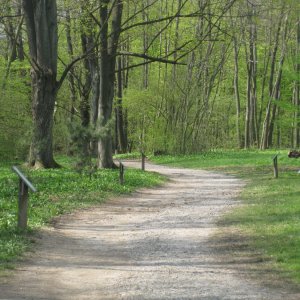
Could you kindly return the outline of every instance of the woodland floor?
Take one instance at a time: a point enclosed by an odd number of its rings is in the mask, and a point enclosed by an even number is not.
[[[36,247],[12,273],[0,279],[0,299],[165,299],[300,299],[300,293],[295,287],[280,280],[259,254],[252,253],[247,250],[247,241],[228,231],[230,227],[217,225],[219,217],[237,205],[241,205],[237,198],[244,182],[232,177],[207,171],[172,168],[147,164],[147,169],[167,175],[170,179],[163,187],[141,190],[129,196],[112,199],[103,205],[60,217],[53,222],[53,226],[43,229],[36,238]],[[126,162],[127,166],[137,166],[137,162]]]

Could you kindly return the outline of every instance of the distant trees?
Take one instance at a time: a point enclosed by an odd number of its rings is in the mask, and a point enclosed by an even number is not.
[[[190,19],[188,24],[184,19],[170,30],[172,39],[162,36],[160,44],[166,52],[170,49],[169,45],[187,40],[187,35],[183,32],[189,32],[190,41],[196,45],[187,57],[188,68],[176,68],[176,73],[169,71],[163,73],[158,69],[158,77],[164,76],[163,82],[160,86],[162,99],[157,104],[153,101],[159,116],[155,122],[159,123],[160,141],[164,135],[164,141],[158,146],[168,151],[185,152],[198,151],[203,148],[221,146],[257,147],[263,149],[275,146],[288,145],[299,136],[299,114],[299,105],[292,95],[293,78],[299,76],[294,63],[290,67],[290,62],[297,60],[295,53],[295,44],[298,22],[295,13],[296,3],[288,1],[230,1],[222,3],[215,1],[192,1],[188,9],[198,13],[198,17]],[[146,137],[147,143],[152,149],[156,147],[157,135],[152,138],[150,132]],[[292,55],[290,49],[294,49]]]
[[[2,74],[3,97],[9,97],[5,86],[12,77],[28,86],[28,65],[31,69],[32,105],[32,137],[29,162],[33,167],[57,167],[52,153],[56,149],[70,153],[69,144],[68,123],[79,123],[84,128],[81,142],[83,155],[96,154],[99,168],[113,168],[113,151],[124,152],[131,149],[186,153],[213,147],[254,147],[264,149],[275,146],[299,146],[299,17],[295,14],[297,4],[287,0],[265,1],[230,0],[225,1],[203,0],[162,1],[152,0],[137,2],[122,0],[77,0],[37,1],[24,0],[20,1],[6,1],[0,10],[0,59]],[[9,72],[19,68],[22,60],[22,72]],[[28,121],[30,116],[27,110],[22,113]],[[25,23],[28,39],[24,34]]]

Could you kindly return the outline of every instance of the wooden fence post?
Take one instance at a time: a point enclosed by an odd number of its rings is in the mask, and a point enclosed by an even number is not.
[[[273,159],[274,174],[274,178],[278,178],[278,154],[274,156]]]
[[[24,183],[22,179],[20,177],[19,182],[19,189],[18,208],[18,228],[22,230],[25,230],[27,227],[27,220],[28,212],[27,214],[28,208],[28,186]]]
[[[119,175],[119,181],[122,186],[124,183],[124,166],[121,161],[120,163],[119,161],[119,172],[120,170]]]
[[[145,159],[146,157],[143,151],[142,154],[142,170],[145,171]]]

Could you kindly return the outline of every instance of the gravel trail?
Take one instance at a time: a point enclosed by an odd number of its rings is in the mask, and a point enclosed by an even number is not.
[[[163,187],[141,190],[129,196],[112,199],[105,204],[95,208],[81,211],[59,218],[53,227],[44,229],[37,240],[37,248],[17,269],[12,276],[0,280],[0,299],[51,299],[55,300],[82,299],[208,299],[300,299],[300,294],[288,289],[267,286],[248,276],[258,263],[254,261],[239,266],[224,258],[220,252],[215,249],[214,236],[217,231],[216,220],[225,212],[231,209],[238,201],[234,200],[244,183],[235,178],[207,171],[172,168],[147,164],[147,169],[167,175],[170,179]],[[137,162],[126,162],[127,166],[137,166]]]

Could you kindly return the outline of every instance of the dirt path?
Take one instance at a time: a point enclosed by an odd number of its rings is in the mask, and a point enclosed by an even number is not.
[[[243,184],[238,180],[231,177],[204,171],[171,168],[147,165],[148,169],[157,171],[170,177],[170,181],[161,188],[142,190],[130,196],[111,200],[101,207],[83,211],[61,217],[53,228],[45,229],[41,234],[36,251],[21,265],[13,276],[0,284],[0,299],[165,299],[300,299],[300,295],[281,289],[268,288],[246,276],[255,263],[249,264],[249,270],[235,265],[221,258],[214,249],[213,236],[217,229],[215,223],[217,218],[237,202],[233,200]],[[126,164],[136,165],[132,162]]]

